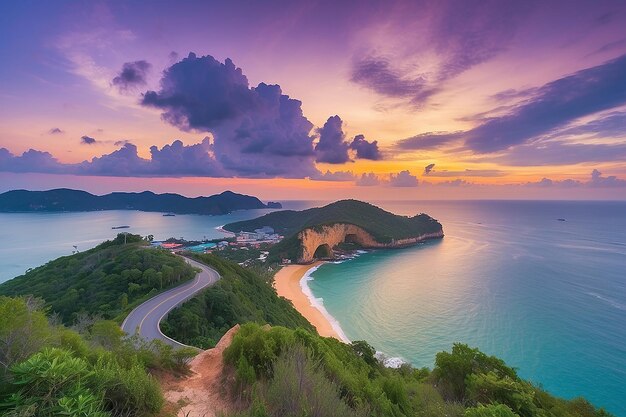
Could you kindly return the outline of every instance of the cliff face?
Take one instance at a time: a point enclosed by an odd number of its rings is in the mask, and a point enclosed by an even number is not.
[[[319,226],[314,228],[307,228],[298,233],[298,239],[301,244],[301,254],[298,259],[298,263],[309,263],[313,261],[316,250],[323,245],[327,245],[332,255],[332,248],[343,242],[354,242],[365,248],[393,248],[402,247],[417,243],[429,239],[444,237],[443,230],[437,232],[425,234],[405,239],[393,240],[388,243],[383,243],[379,242],[369,233],[365,230],[355,225],[343,223],[335,223],[337,224]]]

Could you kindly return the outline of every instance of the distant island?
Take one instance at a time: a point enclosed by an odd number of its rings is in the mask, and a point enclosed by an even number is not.
[[[190,198],[171,193],[158,194],[148,191],[138,193],[116,192],[100,196],[79,190],[67,189],[54,189],[46,191],[13,190],[0,194],[0,212],[65,212],[115,210],[134,210],[175,214],[223,215],[238,210],[260,209],[267,208],[282,208],[281,204],[276,202],[269,202],[265,204],[256,197],[240,194],[229,191],[207,197],[200,197]]]
[[[443,238],[443,229],[440,223],[426,214],[420,214],[411,217],[396,215],[368,203],[355,200],[343,200],[322,207],[299,211],[287,210],[270,213],[255,219],[227,224],[222,228],[235,233],[256,230],[268,226],[286,238],[270,250],[274,258],[278,257],[300,263],[309,263],[317,259],[332,258],[336,247],[346,243],[365,248],[392,248],[408,246],[428,239]]]

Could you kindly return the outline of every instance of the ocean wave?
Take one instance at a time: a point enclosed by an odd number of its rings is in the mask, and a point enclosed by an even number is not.
[[[403,359],[399,357],[389,357],[382,352],[376,350],[375,357],[378,361],[382,362],[385,367],[397,369],[408,362]]]
[[[317,270],[322,265],[318,265],[309,269],[304,275],[300,281],[300,286],[302,291],[307,297],[311,305],[315,308],[320,311],[330,324],[333,329],[344,343],[350,343],[349,338],[345,334],[339,323],[325,308],[323,302],[323,298],[316,298],[308,285],[308,281],[314,280],[311,274]]]
[[[601,295],[594,292],[586,292],[587,294],[596,298],[604,302],[617,309],[624,311],[626,311],[626,304],[623,304],[617,301],[607,297]]]

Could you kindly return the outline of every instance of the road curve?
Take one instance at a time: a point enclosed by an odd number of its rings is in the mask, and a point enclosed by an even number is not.
[[[131,335],[137,333],[143,338],[147,340],[152,340],[157,339],[174,347],[184,347],[188,346],[168,337],[161,332],[159,324],[164,317],[173,309],[196,294],[203,289],[217,282],[220,278],[219,274],[211,268],[194,260],[184,257],[185,261],[191,265],[201,270],[192,281],[168,290],[146,301],[131,311],[122,324],[121,328],[126,333]]]

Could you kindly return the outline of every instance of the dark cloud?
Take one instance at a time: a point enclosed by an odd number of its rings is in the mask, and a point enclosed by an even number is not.
[[[151,64],[144,60],[124,63],[120,72],[112,81],[112,85],[116,86],[121,92],[124,92],[145,86],[147,83],[146,77],[151,67]]]
[[[434,168],[436,164],[432,163],[426,166],[425,166],[423,174],[425,175],[429,175]]]
[[[509,114],[499,117],[490,118],[472,130],[445,134],[423,134],[400,141],[399,147],[405,149],[422,149],[434,147],[455,140],[463,140],[466,148],[478,153],[488,153],[500,151],[535,140],[582,117],[617,107],[626,104],[626,54],[618,58],[597,66],[579,71],[573,74],[551,82],[537,89],[533,97],[512,108]]]
[[[376,174],[372,173],[364,173],[356,180],[355,184],[358,186],[375,186],[380,184],[380,180],[378,176]]]
[[[389,182],[389,185],[393,187],[414,187],[418,186],[419,182],[416,176],[413,175],[407,170],[401,171],[397,174],[391,174]]]
[[[84,144],[91,145],[96,143],[98,141],[94,138],[85,135],[81,137],[81,143]]]
[[[349,146],[352,150],[356,151],[356,158],[360,159],[377,160],[382,160],[382,155],[378,147],[378,142],[375,140],[370,142],[365,139],[364,135],[360,134],[355,136]]]
[[[390,97],[407,98],[415,99],[417,97],[422,99],[432,94],[432,90],[428,88],[425,79],[420,76],[413,78],[406,74],[392,68],[388,59],[378,56],[369,56],[356,60],[353,64],[351,75],[351,81],[371,89],[379,94]]]
[[[130,144],[131,142],[128,140],[117,140],[119,141],[115,141],[114,144],[116,146],[122,146],[126,144]]]
[[[51,128],[48,132],[49,134],[53,135],[65,133],[60,128],[56,127],[55,128]]]
[[[345,140],[345,135],[342,129],[342,119],[336,115],[328,118],[323,127],[318,130],[319,140],[315,147],[316,157],[316,162],[336,164],[341,164],[350,161],[348,153],[349,145]]]
[[[330,172],[328,169],[325,173],[321,173],[317,175],[310,178],[311,180],[322,181],[336,181],[340,182],[351,181],[355,180],[354,174],[350,171],[340,171]]]
[[[162,116],[163,120],[183,130],[196,130],[211,133],[214,140],[212,149],[216,160],[231,175],[250,177],[283,177],[302,178],[315,175],[313,140],[311,133],[313,126],[302,113],[301,102],[283,94],[280,86],[261,83],[256,88],[249,88],[247,79],[229,58],[223,64],[210,56],[198,57],[191,52],[188,57],[166,69],[162,78],[160,92],[149,91],[144,94],[142,104],[163,110]]]

